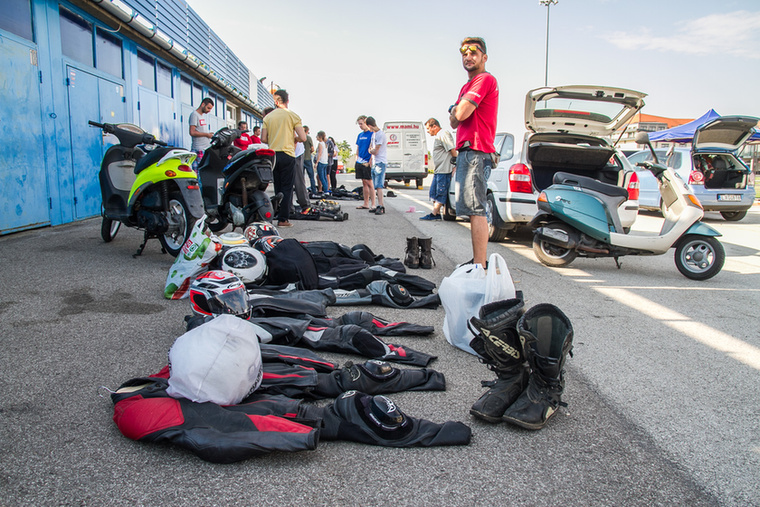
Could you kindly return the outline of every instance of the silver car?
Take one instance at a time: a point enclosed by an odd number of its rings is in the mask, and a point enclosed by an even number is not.
[[[738,150],[753,133],[752,127],[757,124],[757,118],[745,117],[722,117],[705,124],[696,131],[691,148],[683,148],[659,149],[655,151],[660,162],[674,169],[699,200],[705,211],[718,211],[726,220],[737,221],[745,217],[749,208],[753,205],[755,198],[755,177],[752,172],[736,154]],[[642,208],[663,210],[663,206],[655,177],[647,169],[636,167],[637,163],[651,160],[652,156],[649,150],[643,150],[628,156],[629,161],[636,169],[639,181],[639,204]]]

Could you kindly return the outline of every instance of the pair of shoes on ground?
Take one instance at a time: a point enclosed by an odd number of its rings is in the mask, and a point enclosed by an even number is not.
[[[431,221],[438,220],[442,220],[442,215],[438,214],[429,213],[429,214],[419,218],[421,220],[426,220]]]
[[[287,221],[278,221],[277,226],[278,227],[292,227],[293,225],[291,222]]]
[[[383,206],[376,206],[378,207],[368,209],[369,213],[373,213],[377,215],[380,215],[385,214],[385,207]]]

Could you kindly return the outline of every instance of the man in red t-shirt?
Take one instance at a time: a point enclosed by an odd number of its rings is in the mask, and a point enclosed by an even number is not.
[[[234,145],[242,150],[245,150],[254,142],[252,138],[248,133],[248,126],[246,121],[240,121],[238,124],[238,130],[242,132],[239,137],[233,141]]]
[[[262,144],[262,142],[260,136],[260,127],[256,125],[253,129],[253,132],[251,137],[253,144]]]
[[[468,37],[462,41],[460,51],[464,68],[468,74],[468,82],[462,87],[456,103],[449,108],[451,128],[457,129],[456,148],[459,152],[457,159],[456,179],[459,189],[459,196],[457,202],[457,215],[469,216],[470,220],[473,255],[473,263],[487,267],[488,225],[486,215],[486,183],[493,165],[494,143],[497,120],[499,91],[496,78],[484,70],[487,58],[485,41],[479,37]]]

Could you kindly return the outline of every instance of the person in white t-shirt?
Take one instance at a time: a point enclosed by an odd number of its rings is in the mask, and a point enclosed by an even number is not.
[[[377,206],[374,210],[375,215],[380,215],[385,214],[385,210],[383,198],[383,190],[384,186],[387,161],[387,146],[386,137],[383,131],[378,127],[374,117],[367,117],[366,123],[373,135],[370,145],[370,153],[373,159],[372,178],[377,197]]]
[[[327,177],[328,165],[328,153],[326,145],[326,133],[323,131],[319,131],[316,138],[318,143],[316,150],[317,171],[319,187],[320,192],[327,193],[329,188]]]

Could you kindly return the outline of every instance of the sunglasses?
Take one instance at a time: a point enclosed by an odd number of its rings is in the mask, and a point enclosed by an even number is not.
[[[474,53],[479,50],[479,51],[483,52],[482,48],[478,45],[474,45],[470,44],[472,45],[463,45],[460,49],[460,53],[463,55],[467,54],[467,52],[471,52]]]

